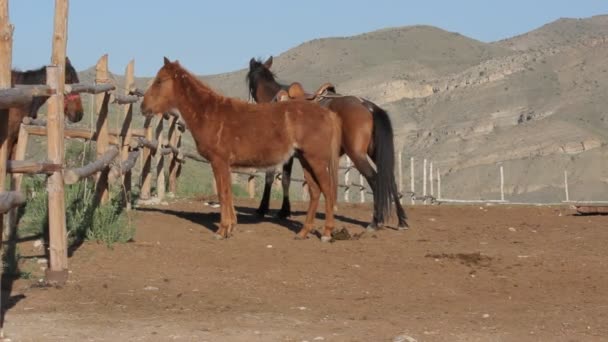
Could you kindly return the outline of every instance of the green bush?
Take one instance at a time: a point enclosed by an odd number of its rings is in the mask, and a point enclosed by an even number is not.
[[[78,241],[91,240],[103,242],[109,246],[116,242],[128,242],[134,235],[135,230],[131,221],[123,210],[124,206],[119,189],[112,189],[110,195],[111,199],[109,203],[102,205],[98,205],[95,200],[94,183],[89,179],[72,185],[67,185],[65,189],[66,205],[66,224],[68,233],[69,243],[73,244]],[[24,180],[25,187],[30,195],[21,218],[19,235],[41,235],[48,230],[48,200],[46,194],[46,183],[43,177],[29,177]]]

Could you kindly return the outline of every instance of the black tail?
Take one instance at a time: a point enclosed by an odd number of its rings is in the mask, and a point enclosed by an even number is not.
[[[373,121],[373,137],[374,151],[371,156],[376,166],[376,170],[375,189],[373,194],[375,210],[377,216],[376,218],[378,222],[386,222],[391,212],[391,202],[393,193],[397,191],[395,183],[394,169],[395,163],[393,132],[392,124],[387,112],[373,103],[366,100],[366,104],[372,113]]]

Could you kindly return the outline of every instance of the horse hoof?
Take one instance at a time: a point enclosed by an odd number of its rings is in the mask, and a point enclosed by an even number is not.
[[[322,236],[321,238],[321,242],[326,243],[330,242],[332,241],[332,237],[330,236]]]
[[[398,227],[398,231],[404,231],[409,230],[409,226],[407,224],[405,225],[399,225]]]
[[[304,236],[304,237],[298,234],[293,238],[296,240],[304,240],[308,238]]]
[[[213,238],[216,240],[224,240],[225,238],[225,237],[219,234],[215,233],[214,235],[213,233]]]

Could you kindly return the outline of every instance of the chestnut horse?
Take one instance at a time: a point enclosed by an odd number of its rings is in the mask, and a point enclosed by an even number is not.
[[[335,93],[334,87],[326,87],[327,95],[320,96],[317,100],[320,105],[329,109],[338,114],[342,122],[342,153],[346,153],[353,162],[355,167],[366,179],[372,189],[374,201],[374,215],[368,229],[375,229],[382,226],[390,213],[391,201],[394,201],[397,210],[398,226],[400,230],[408,228],[406,213],[400,203],[394,175],[394,148],[392,124],[386,111],[370,101],[353,96],[343,96]],[[280,90],[294,90],[290,86],[284,85],[277,82],[273,73],[270,69],[273,60],[271,56],[265,63],[251,58],[247,78],[250,96],[258,103],[265,103],[274,101],[275,97]],[[290,159],[283,167],[282,181],[283,191],[283,203],[279,214],[280,218],[290,216],[289,187],[293,159]],[[257,213],[263,215],[268,211],[270,192],[274,177],[274,171],[267,171],[264,193]],[[376,170],[368,160],[368,154],[375,164]]]
[[[324,107],[305,101],[294,101],[256,105],[220,95],[181,66],[178,61],[170,62],[165,56],[164,63],[144,96],[141,108],[143,114],[149,116],[170,111],[179,112],[195,141],[198,152],[210,162],[218,190],[221,212],[220,227],[214,236],[219,240],[230,236],[237,220],[233,204],[231,184],[231,168],[246,167],[269,168],[284,163],[295,154],[303,165],[305,179],[309,183],[310,200],[305,224],[295,238],[305,239],[312,228],[321,192],[325,198],[325,226],[321,240],[326,242],[331,240],[331,233],[334,226],[334,205],[337,193],[341,124],[337,115]]]
[[[19,131],[23,118],[27,116],[36,119],[38,110],[44,105],[48,98],[44,96],[33,97],[31,102],[18,107],[2,110],[1,115],[6,115],[7,111],[9,116],[8,143],[9,159],[13,159]],[[28,85],[46,84],[47,75],[46,74],[46,66],[38,69],[26,71],[17,71],[13,70],[11,74],[11,85],[22,84]],[[77,94],[69,94],[64,97],[64,112],[69,121],[74,122],[79,122],[83,117],[83,108],[80,96]],[[65,73],[65,84],[79,83],[78,74],[66,56]]]

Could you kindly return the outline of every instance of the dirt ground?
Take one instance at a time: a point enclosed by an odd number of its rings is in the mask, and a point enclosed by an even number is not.
[[[262,222],[252,215],[256,203],[245,200],[238,201],[239,223],[235,237],[225,241],[214,241],[211,233],[219,219],[218,210],[194,200],[180,200],[168,205],[139,209],[136,216],[137,232],[135,242],[109,248],[95,243],[84,243],[70,259],[70,280],[63,288],[36,287],[36,279],[15,282],[5,322],[5,335],[15,341],[455,341],[606,341],[608,334],[608,216],[573,216],[573,211],[565,207],[473,206],[418,206],[408,208],[412,229],[403,233],[389,229],[323,245],[315,236],[303,242],[292,239],[303,218],[303,203],[294,205],[298,211],[291,221],[266,220]],[[370,215],[369,205],[340,205],[338,228],[346,227],[353,236],[363,232],[362,226]],[[29,240],[20,247],[22,254],[39,255]]]

